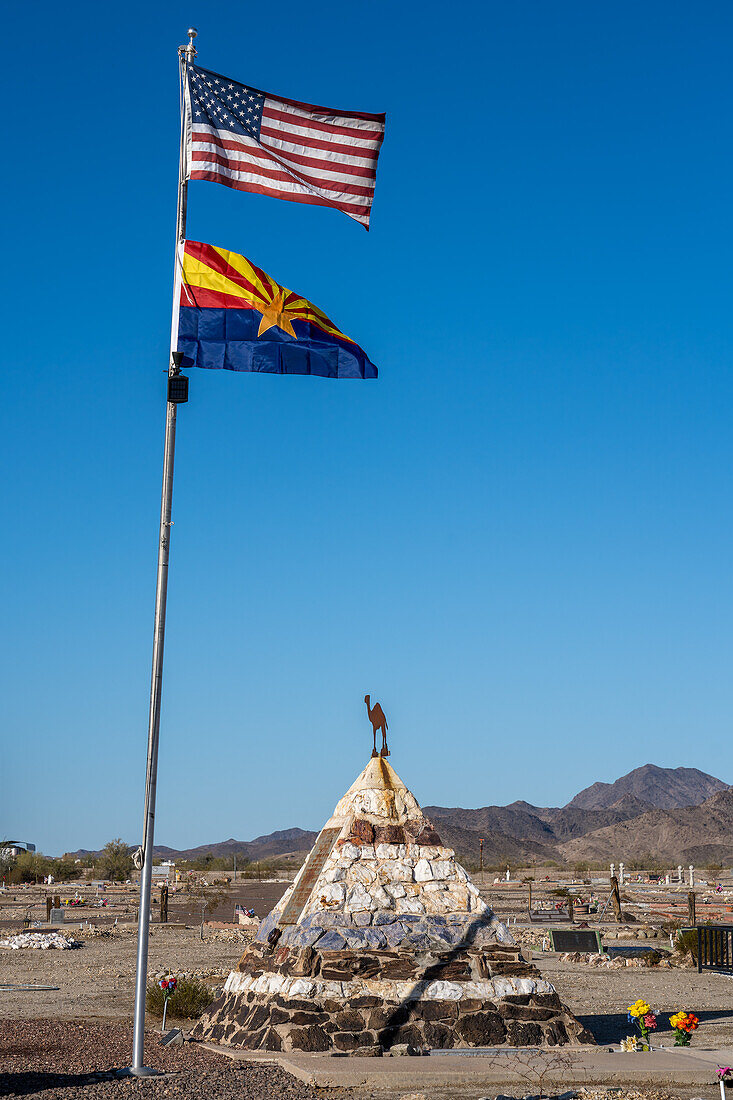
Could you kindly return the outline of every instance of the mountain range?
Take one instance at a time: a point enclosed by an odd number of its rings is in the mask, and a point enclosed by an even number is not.
[[[605,809],[616,805],[621,798],[634,798],[650,807],[672,809],[698,805],[728,786],[720,780],[696,769],[679,767],[674,769],[662,768],[652,764],[648,764],[631,772],[612,783],[595,783],[577,794],[566,808]]]
[[[455,849],[462,861],[477,865],[480,837],[484,839],[484,864],[530,864],[554,860],[561,864],[642,860],[649,857],[668,866],[733,862],[733,790],[722,780],[693,768],[663,768],[649,763],[610,783],[597,782],[581,791],[563,807],[538,807],[524,801],[475,809],[425,805],[424,812],[433,821],[444,843]],[[228,840],[181,850],[157,844],[154,853],[161,858],[192,860],[208,855],[254,861],[278,858],[300,862],[317,838],[317,832],[292,827],[246,841]],[[81,857],[92,854],[82,850],[74,855]]]

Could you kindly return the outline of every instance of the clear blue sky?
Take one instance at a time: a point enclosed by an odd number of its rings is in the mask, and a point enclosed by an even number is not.
[[[178,131],[176,48],[194,22],[201,65],[288,97],[389,114],[369,235],[343,215],[197,182],[190,185],[189,236],[245,253],[282,283],[311,298],[366,348],[381,373],[376,384],[191,371],[191,399],[179,421],[156,841],[177,847],[321,823],[368,757],[371,738],[362,696],[380,699],[388,716],[394,765],[424,804],[564,803],[581,787],[648,762],[693,766],[733,779],[733,603],[730,47],[733,11],[728,3],[465,3],[280,4],[272,11],[229,2],[53,6],[46,0],[7,11],[3,25],[3,72],[13,128],[2,178],[5,310],[2,403],[3,737],[0,832],[55,852],[140,838],[170,299]]]

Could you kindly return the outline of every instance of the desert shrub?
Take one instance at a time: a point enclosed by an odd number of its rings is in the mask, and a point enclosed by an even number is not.
[[[185,1019],[194,1019],[200,1017],[213,1000],[214,996],[210,988],[204,983],[196,979],[180,979],[174,993],[169,999],[167,1014],[167,1018],[173,1017]],[[146,1002],[148,1010],[154,1015],[162,1017],[163,1013],[164,1001],[163,991],[157,983],[149,983],[147,987]]]
[[[644,965],[648,967],[653,967],[658,965],[662,960],[668,956],[668,952],[662,952],[655,950],[643,954],[642,958]]]
[[[698,945],[697,932],[694,928],[678,932],[674,942],[674,950],[681,955],[691,954],[694,962],[697,962]]]
[[[106,844],[96,864],[96,869],[100,877],[108,881],[116,881],[123,882],[129,878],[133,868],[132,849],[119,837]]]
[[[67,882],[79,876],[79,869],[76,865],[73,859],[69,860],[61,858],[53,861],[53,865],[50,871],[54,878],[54,881],[61,882]]]
[[[53,870],[53,861],[40,853],[22,851],[14,862],[7,876],[8,882],[12,884],[37,883]]]
[[[568,896],[568,892],[567,888],[559,887],[554,889],[550,892],[552,896],[561,898],[565,898]]]

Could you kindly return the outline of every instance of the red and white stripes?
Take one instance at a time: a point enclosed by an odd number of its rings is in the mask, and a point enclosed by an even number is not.
[[[340,114],[328,109],[274,98],[267,95],[262,110],[259,139],[225,127],[193,120],[189,128],[188,158],[190,178],[213,180],[237,189],[267,194],[291,201],[331,206],[341,210],[368,228],[375,183],[377,161],[384,134],[384,114]]]

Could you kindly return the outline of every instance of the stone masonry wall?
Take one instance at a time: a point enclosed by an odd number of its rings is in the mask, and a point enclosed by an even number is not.
[[[255,944],[247,951],[227,983],[224,993],[195,1027],[192,1037],[254,1049],[295,1050],[331,1050],[374,1055],[396,1044],[409,1043],[413,1048],[515,1045],[546,1045],[594,1041],[561,1003],[552,986],[541,979],[535,968],[522,960],[518,948],[499,944],[416,954],[409,950],[319,951],[313,948],[270,947]]]

